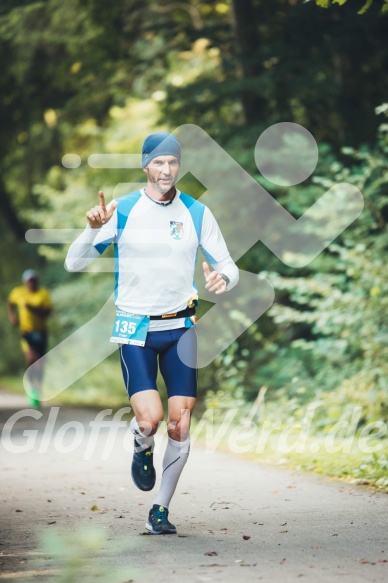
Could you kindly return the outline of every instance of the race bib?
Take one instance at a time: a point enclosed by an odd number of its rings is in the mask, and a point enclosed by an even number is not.
[[[144,347],[147,336],[150,318],[146,316],[135,314],[131,314],[117,309],[117,312],[113,327],[112,335],[109,341],[122,344],[132,344]]]

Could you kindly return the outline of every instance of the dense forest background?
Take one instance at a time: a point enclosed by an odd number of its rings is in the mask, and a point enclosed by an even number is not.
[[[308,266],[298,269],[287,267],[259,242],[238,261],[239,268],[266,275],[276,287],[276,303],[214,362],[200,373],[201,397],[221,415],[233,402],[246,412],[262,386],[268,387],[266,400],[289,417],[297,417],[310,402],[320,403],[317,429],[341,418],[349,406],[362,406],[360,425],[387,418],[388,340],[386,266],[388,203],[387,42],[387,1],[224,0],[155,1],[147,0],[67,0],[25,1],[3,0],[0,9],[0,108],[1,292],[0,332],[2,341],[0,372],[5,380],[17,374],[20,382],[23,365],[16,332],[7,321],[6,302],[10,289],[19,283],[22,270],[32,266],[40,270],[41,281],[51,289],[55,308],[51,323],[52,347],[96,314],[112,291],[111,273],[68,274],[63,267],[66,245],[33,245],[26,242],[25,233],[28,228],[83,228],[86,209],[95,204],[98,191],[103,189],[109,199],[118,193],[117,185],[142,180],[141,172],[127,169],[92,169],[86,161],[94,153],[139,153],[144,136],[156,129],[174,130],[180,124],[195,123],[205,130],[297,218],[336,181],[352,182],[364,193],[365,207],[360,217]],[[252,152],[259,136],[269,125],[283,121],[299,123],[311,132],[319,145],[319,163],[312,177],[300,185],[281,189],[259,175]],[[115,354],[69,389],[75,400],[94,402],[102,395],[111,403],[126,401]],[[201,195],[201,186],[194,180],[186,186],[195,197]],[[67,166],[62,165],[63,155],[77,154]]]

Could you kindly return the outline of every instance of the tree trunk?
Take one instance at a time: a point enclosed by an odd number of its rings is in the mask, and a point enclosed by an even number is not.
[[[254,123],[262,119],[265,102],[250,85],[255,78],[257,78],[260,72],[260,66],[257,61],[257,53],[259,45],[259,39],[255,13],[252,0],[232,0],[233,27],[239,64],[239,74],[242,81],[241,100],[246,124]]]
[[[2,213],[5,224],[8,225],[10,232],[12,233],[16,240],[21,241],[25,239],[25,233],[26,229],[20,220],[15,210],[12,205],[10,199],[10,195],[6,191],[3,181],[0,178],[0,197]]]

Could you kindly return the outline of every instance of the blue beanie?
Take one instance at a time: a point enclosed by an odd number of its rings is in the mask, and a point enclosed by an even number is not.
[[[180,163],[181,157],[181,152],[180,145],[177,139],[174,135],[167,132],[159,132],[149,135],[144,141],[142,149],[142,167],[144,168],[154,157],[169,155],[175,156]]]

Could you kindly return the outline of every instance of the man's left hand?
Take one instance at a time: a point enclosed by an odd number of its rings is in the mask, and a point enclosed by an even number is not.
[[[205,287],[208,291],[213,292],[217,294],[223,294],[226,290],[226,283],[220,274],[216,271],[210,271],[209,265],[205,262],[203,262],[203,267],[206,283]]]

